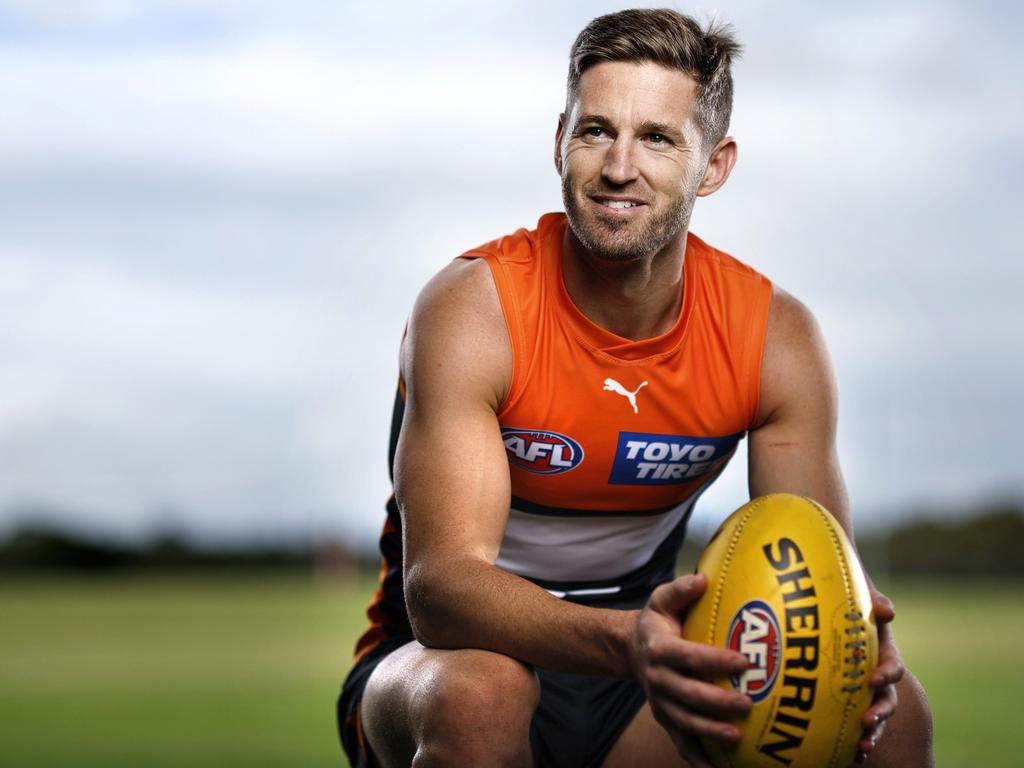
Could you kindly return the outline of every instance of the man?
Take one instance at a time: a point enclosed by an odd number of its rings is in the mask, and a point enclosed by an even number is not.
[[[595,19],[572,48],[566,110],[559,119],[554,152],[567,212],[465,254],[431,280],[417,301],[401,351],[402,382],[392,430],[395,489],[382,542],[383,578],[338,707],[343,741],[355,766],[708,766],[697,737],[737,740],[735,721],[751,708],[749,697],[702,682],[709,676],[747,668],[742,655],[681,639],[681,616],[706,586],[699,575],[673,579],[675,560],[695,498],[721,471],[744,434],[748,434],[751,497],[782,490],[817,498],[850,530],[846,496],[835,450],[836,391],[826,349],[809,310],[756,272],[687,233],[692,204],[724,185],[736,160],[736,141],[726,136],[733,94],[729,64],[739,47],[727,32],[669,11],[627,11]],[[879,665],[872,677],[876,700],[864,715],[860,757],[880,766],[931,765],[930,720],[923,692],[903,666],[885,626]],[[892,619],[891,605],[879,595],[874,608],[881,623]]]

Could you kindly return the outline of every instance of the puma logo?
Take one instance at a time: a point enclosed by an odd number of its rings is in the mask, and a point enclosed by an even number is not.
[[[649,383],[645,379],[635,390],[631,391],[626,390],[623,385],[614,379],[610,378],[605,378],[603,390],[608,391],[612,391],[627,398],[635,414],[638,413],[636,398],[638,392]]]

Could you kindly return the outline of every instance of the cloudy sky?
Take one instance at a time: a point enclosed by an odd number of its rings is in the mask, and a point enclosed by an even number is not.
[[[332,535],[367,544],[379,528],[387,486],[386,439],[401,330],[419,286],[454,255],[561,207],[551,150],[570,41],[593,15],[627,6],[619,3],[460,2],[443,5],[179,0],[175,2],[0,2],[0,528],[41,515],[110,535],[135,537],[166,528],[216,538]],[[866,527],[920,505],[952,506],[975,499],[1024,494],[1018,440],[1024,426],[1024,265],[1018,232],[1024,158],[1019,7],[1009,3],[898,2],[845,4],[738,2],[716,7],[735,26],[747,50],[735,69],[737,96],[732,128],[742,159],[725,189],[696,207],[692,230],[761,270],[809,304],[823,324],[839,371],[842,400],[840,446],[856,514]],[[739,460],[702,504],[701,520],[710,521],[744,500],[744,465]],[[681,9],[704,17],[717,9],[694,4]]]

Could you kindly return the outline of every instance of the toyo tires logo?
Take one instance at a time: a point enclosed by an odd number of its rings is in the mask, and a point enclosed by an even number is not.
[[[781,657],[781,635],[779,625],[772,608],[762,600],[751,600],[744,604],[736,613],[730,625],[727,637],[727,647],[744,655],[752,664],[751,668],[741,673],[729,676],[734,688],[750,696],[755,703],[764,699],[771,691],[778,676]]]
[[[608,483],[619,485],[664,485],[691,482],[707,475],[721,465],[721,461],[729,457],[739,441],[741,433],[723,437],[686,436],[632,432],[619,432],[614,462]]]
[[[553,432],[512,428],[502,428],[502,438],[510,465],[538,474],[555,474],[570,471],[581,463],[584,455],[583,450],[578,442],[567,436]]]

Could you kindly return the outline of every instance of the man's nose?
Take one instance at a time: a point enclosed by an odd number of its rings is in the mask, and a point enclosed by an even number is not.
[[[610,182],[617,185],[622,185],[634,180],[638,177],[639,173],[636,163],[635,152],[636,148],[632,139],[620,134],[609,146],[602,171],[602,175]]]

